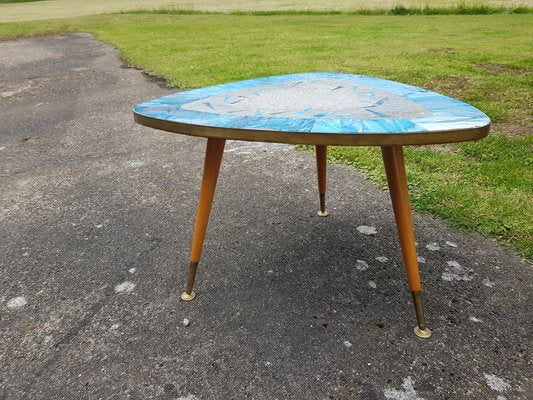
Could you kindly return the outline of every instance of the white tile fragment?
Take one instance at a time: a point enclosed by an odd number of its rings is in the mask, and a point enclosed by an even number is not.
[[[363,260],[357,260],[356,265],[356,269],[360,271],[363,271],[368,269],[369,267],[368,263]]]
[[[398,400],[426,400],[419,396],[414,388],[414,380],[409,376],[403,379],[402,388],[401,390],[393,389],[385,389],[384,394],[387,399]]]
[[[503,392],[511,388],[511,385],[505,381],[505,380],[493,374],[484,374],[484,377],[488,386],[493,390],[499,392]]]
[[[444,242],[447,243],[445,244],[451,247],[457,248],[459,246],[456,243],[449,241]]]
[[[15,309],[20,308],[26,305],[28,303],[27,302],[26,298],[22,296],[18,296],[11,299],[7,302],[7,308],[11,309]]]
[[[136,268],[131,268],[127,271],[131,274],[134,274],[136,272]]]
[[[368,236],[375,235],[377,232],[376,227],[368,226],[360,225],[362,226],[358,226],[357,229],[361,234],[370,235]]]
[[[120,293],[129,293],[133,291],[136,285],[133,282],[129,281],[125,281],[125,282],[118,284],[114,287],[115,292]]]
[[[455,280],[460,281],[470,281],[473,279],[472,276],[473,270],[462,266],[456,261],[448,261],[447,266],[442,273],[441,278],[446,281],[451,281]]]
[[[474,316],[469,316],[469,320],[476,323],[481,323],[482,321],[482,320]]]
[[[482,281],[483,284],[488,287],[492,287],[491,288],[495,286],[495,282],[489,280],[488,278],[484,278]]]
[[[388,261],[388,258],[384,256],[377,256],[379,257],[374,258],[378,261],[382,263],[384,263]]]
[[[119,328],[119,324],[118,323],[114,323],[116,324],[111,325],[110,330],[112,330],[113,331],[118,329]]]
[[[352,347],[352,343],[347,340],[345,340],[344,342],[343,340],[343,345],[348,348],[351,348]]]
[[[190,322],[188,318],[184,318],[183,321],[183,325],[185,326],[189,326],[190,324]]]
[[[427,250],[432,251],[439,251],[441,249],[437,242],[433,242],[431,243],[430,243],[425,246]]]
[[[377,287],[377,285],[375,281],[370,280],[369,282],[368,280],[368,284],[371,288],[376,289]]]

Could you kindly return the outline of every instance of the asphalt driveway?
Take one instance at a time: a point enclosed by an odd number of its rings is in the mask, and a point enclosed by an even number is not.
[[[415,321],[388,195],[350,167],[335,165],[329,167],[329,218],[318,218],[314,157],[284,145],[232,142],[227,145],[196,286],[197,300],[185,304],[178,299],[184,287],[204,150],[205,140],[156,131],[134,124],[131,109],[136,103],[171,92],[136,70],[122,68],[117,51],[84,34],[0,42],[0,399],[167,399],[196,400],[219,399],[482,399],[507,400],[533,398],[531,379],[531,268],[511,252],[480,236],[459,232],[430,217],[414,215],[425,292],[426,314],[434,337],[423,341],[412,334]],[[376,235],[361,234],[361,226],[374,227]]]

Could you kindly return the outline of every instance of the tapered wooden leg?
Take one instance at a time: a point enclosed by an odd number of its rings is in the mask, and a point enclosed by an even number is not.
[[[410,204],[408,194],[406,174],[404,165],[403,148],[400,146],[382,146],[381,149],[386,172],[389,189],[393,207],[407,275],[408,284],[412,294],[417,320],[417,327],[415,327],[415,334],[420,337],[427,338],[431,336],[431,331],[426,325],[422,301],[420,276],[418,266]]]
[[[325,209],[326,180],[327,170],[327,145],[316,145],[316,156],[317,168],[318,184],[320,204],[320,210],[318,211],[318,215],[324,217],[328,215]]]
[[[189,301],[195,298],[195,294],[193,288],[197,267],[200,259],[202,249],[211,208],[225,144],[225,139],[209,138],[207,142],[203,175],[201,185],[196,221],[193,238],[188,278],[186,290],[181,296],[181,300]]]

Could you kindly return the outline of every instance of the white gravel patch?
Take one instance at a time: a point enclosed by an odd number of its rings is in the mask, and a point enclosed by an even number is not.
[[[492,281],[487,278],[486,278],[482,280],[483,285],[484,285],[491,288],[495,286],[495,282]]]
[[[129,293],[133,291],[136,286],[133,282],[129,281],[125,281],[125,282],[119,284],[115,286],[114,290],[118,293]]]
[[[17,297],[15,297],[11,299],[7,302],[7,308],[12,309],[17,309],[22,307],[26,305],[27,303],[27,301],[25,297],[21,296]]]
[[[499,392],[503,392],[511,388],[511,385],[505,381],[505,380],[493,374],[484,374],[484,377],[488,386],[493,390]]]
[[[198,400],[198,399],[195,395],[191,394],[187,394],[189,395],[179,397],[179,398],[174,399],[176,400]]]
[[[419,396],[414,388],[414,380],[409,376],[403,380],[402,387],[403,388],[399,390],[395,389],[385,389],[384,394],[387,399],[396,400],[426,400]]]
[[[431,243],[430,243],[425,246],[427,250],[432,251],[439,251],[441,248],[438,243],[434,242],[433,242]]]
[[[371,236],[377,234],[377,232],[376,228],[371,226],[366,226],[362,225],[357,227],[358,232],[359,232],[362,234]]]
[[[145,166],[145,163],[141,161],[127,161],[123,163],[124,166],[129,169],[136,169],[141,168]]]
[[[443,272],[441,278],[446,281],[470,281],[473,279],[472,275],[474,270],[466,268],[462,266],[456,261],[448,261],[447,266]]]
[[[356,269],[360,271],[363,271],[368,269],[369,267],[368,263],[363,260],[357,260],[356,265]]]

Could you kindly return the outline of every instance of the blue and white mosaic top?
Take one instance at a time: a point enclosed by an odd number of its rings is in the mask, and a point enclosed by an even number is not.
[[[136,114],[157,119],[187,124],[226,128],[309,133],[337,133],[354,134],[424,132],[473,129],[488,125],[490,121],[486,115],[469,104],[420,88],[387,80],[358,75],[335,73],[305,73],[255,79],[219,85],[168,95],[137,105],[134,110]]]

